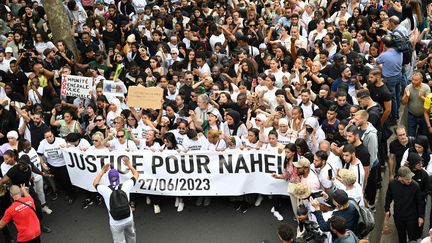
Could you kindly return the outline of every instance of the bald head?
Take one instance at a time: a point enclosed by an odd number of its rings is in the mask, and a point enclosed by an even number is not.
[[[398,17],[397,16],[393,16],[389,18],[389,25],[391,30],[394,30],[400,23],[400,21]]]
[[[21,197],[21,191],[20,187],[16,186],[17,185],[12,185],[9,190],[12,197],[15,198],[17,197]]]

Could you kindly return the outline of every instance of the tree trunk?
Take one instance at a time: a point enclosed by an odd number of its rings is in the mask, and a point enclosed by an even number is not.
[[[49,26],[52,32],[54,42],[61,41],[59,40],[63,40],[68,49],[72,51],[75,57],[75,60],[80,61],[80,57],[78,53],[76,43],[73,36],[71,32],[71,23],[69,19],[68,15],[62,1],[58,0],[44,0],[44,8],[45,8],[49,23]]]

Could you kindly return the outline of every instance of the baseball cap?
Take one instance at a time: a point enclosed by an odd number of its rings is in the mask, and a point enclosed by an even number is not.
[[[336,190],[335,190],[332,196],[332,197],[338,204],[342,205],[347,203],[349,199],[347,194],[344,190],[338,189]]]
[[[303,157],[301,158],[300,158],[298,162],[294,162],[293,164],[296,168],[309,167],[310,167],[310,162],[307,158]]]
[[[398,172],[398,176],[404,178],[411,178],[415,175],[408,167],[404,166],[403,166],[399,168]]]
[[[13,51],[12,47],[6,47],[5,49],[5,53],[12,53]]]
[[[109,172],[108,175],[110,183],[111,186],[114,187],[119,185],[120,183],[120,175],[118,171],[116,169],[112,168]]]
[[[215,116],[221,123],[222,121],[223,120],[221,115],[219,111],[215,108],[211,108],[213,109],[208,110],[207,114],[211,114]]]

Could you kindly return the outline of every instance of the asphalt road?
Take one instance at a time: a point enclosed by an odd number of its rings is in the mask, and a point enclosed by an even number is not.
[[[154,243],[172,242],[181,243],[232,243],[262,243],[265,239],[267,243],[277,243],[281,241],[277,238],[276,230],[280,223],[270,212],[271,206],[269,199],[264,200],[260,207],[253,206],[244,214],[234,211],[233,206],[226,198],[215,198],[209,207],[195,207],[195,199],[186,202],[184,211],[179,214],[174,206],[174,198],[167,198],[161,206],[161,213],[156,216],[153,212],[153,207],[145,204],[145,198],[141,199],[137,204],[134,216],[137,235],[137,242]],[[53,243],[71,243],[75,242],[86,243],[105,243],[112,242],[111,234],[109,229],[108,216],[104,205],[90,207],[86,209],[81,209],[81,202],[84,198],[82,193],[75,204],[70,207],[61,196],[56,202],[49,202],[49,206],[54,210],[53,214],[46,216],[43,222],[51,227],[52,233],[42,235],[42,242]],[[288,197],[281,215],[285,218],[283,222],[296,226]],[[0,242],[4,242],[1,233]]]

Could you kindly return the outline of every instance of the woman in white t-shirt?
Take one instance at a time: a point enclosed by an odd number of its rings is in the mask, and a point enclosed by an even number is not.
[[[140,139],[139,146],[138,146],[140,150],[150,150],[154,152],[157,151],[159,151],[161,146],[160,145],[159,143],[155,141],[156,136],[156,132],[155,130],[151,130],[147,132],[147,136],[146,139]]]
[[[227,147],[227,146],[226,142],[222,139],[220,138],[221,132],[221,131],[213,129],[212,129],[207,132],[207,137],[209,144],[208,146],[208,150],[213,151],[220,151],[218,152],[224,151]]]
[[[248,149],[246,150],[255,149],[260,149],[260,148],[262,144],[259,140],[259,130],[256,128],[250,128],[248,131],[247,135],[242,138],[242,144],[240,147],[240,149]]]

